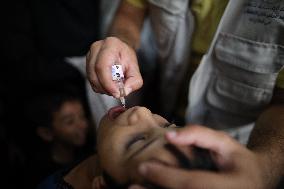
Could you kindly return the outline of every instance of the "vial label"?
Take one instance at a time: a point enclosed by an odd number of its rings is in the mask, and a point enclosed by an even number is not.
[[[123,70],[122,69],[122,65],[113,65],[112,68],[112,80],[117,80],[115,81],[123,80],[124,78]]]

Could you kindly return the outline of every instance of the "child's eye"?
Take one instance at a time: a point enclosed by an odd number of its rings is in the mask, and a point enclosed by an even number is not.
[[[74,123],[74,119],[68,119],[64,120],[65,125],[72,125]]]
[[[131,146],[140,141],[144,141],[146,138],[144,134],[140,135],[140,134],[133,137],[128,141],[126,145],[126,149],[129,149]]]

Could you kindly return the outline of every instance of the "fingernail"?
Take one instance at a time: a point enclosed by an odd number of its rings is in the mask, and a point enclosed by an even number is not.
[[[147,166],[143,164],[141,165],[140,165],[138,170],[141,175],[146,175],[147,173]]]
[[[167,137],[170,138],[175,138],[177,135],[178,134],[174,131],[170,131],[166,133]]]
[[[132,88],[128,87],[125,87],[124,91],[125,89],[125,94],[128,95],[132,92]]]

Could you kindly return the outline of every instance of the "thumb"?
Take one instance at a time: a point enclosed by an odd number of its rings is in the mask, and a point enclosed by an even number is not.
[[[229,153],[231,148],[231,146],[235,146],[238,143],[232,139],[229,135],[221,131],[216,131],[212,129],[203,126],[195,125],[191,125],[193,126],[188,126],[184,128],[179,131],[171,131],[166,134],[166,139],[171,143],[175,145],[193,145],[202,148],[207,149],[216,153],[219,154]]]

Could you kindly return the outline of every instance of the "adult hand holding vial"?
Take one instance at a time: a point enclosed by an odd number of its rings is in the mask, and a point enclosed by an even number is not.
[[[138,89],[142,87],[143,81],[140,73],[136,55],[135,50],[117,38],[113,37],[109,37],[104,40],[98,41],[93,43],[87,56],[86,64],[86,68],[87,76],[89,80],[94,91],[98,93],[105,94],[112,96],[116,98],[120,98],[121,94],[120,90],[116,82],[112,80],[111,70],[115,62],[119,62],[119,64],[123,67],[124,79],[124,90],[125,96]]]

